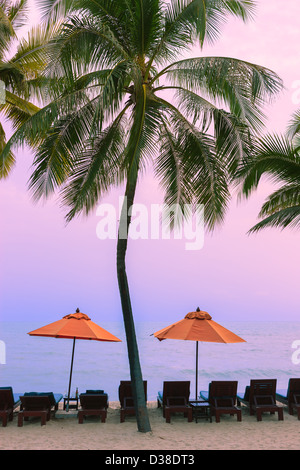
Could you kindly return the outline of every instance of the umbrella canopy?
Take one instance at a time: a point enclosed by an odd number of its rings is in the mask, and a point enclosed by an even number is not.
[[[167,339],[175,339],[196,341],[196,380],[195,397],[197,400],[198,390],[198,342],[237,343],[244,342],[246,341],[229,330],[212,320],[212,318],[206,311],[201,311],[198,306],[196,311],[188,313],[183,319],[172,324],[154,333],[154,336],[161,341]]]
[[[92,321],[88,316],[77,309],[76,313],[67,315],[60,320],[54,322],[28,333],[31,336],[39,336],[61,338],[68,338],[73,339],[73,344],[70,375],[68,394],[68,399],[67,412],[69,409],[69,403],[71,384],[73,365],[75,345],[75,340],[78,339],[102,341],[115,342],[121,342],[121,340]]]

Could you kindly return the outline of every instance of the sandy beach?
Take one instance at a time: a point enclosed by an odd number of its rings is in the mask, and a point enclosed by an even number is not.
[[[181,414],[176,415],[171,419],[171,423],[167,424],[162,415],[162,411],[155,402],[148,403],[149,415],[152,429],[151,433],[141,433],[137,431],[135,418],[131,416],[127,417],[124,423],[120,423],[119,402],[112,402],[109,407],[106,423],[101,423],[99,419],[94,417],[87,418],[83,424],[78,424],[77,417],[67,418],[51,418],[45,426],[41,426],[39,419],[32,418],[21,427],[17,427],[17,416],[4,428],[0,426],[0,450],[132,450],[168,450],[172,451],[191,450],[298,450],[300,446],[300,423],[296,416],[290,416],[284,407],[284,421],[278,421],[277,415],[264,414],[262,422],[257,422],[256,416],[250,416],[248,410],[243,407],[242,422],[237,422],[236,417],[223,416],[220,423],[216,423],[214,417],[212,423],[204,419],[188,423]]]

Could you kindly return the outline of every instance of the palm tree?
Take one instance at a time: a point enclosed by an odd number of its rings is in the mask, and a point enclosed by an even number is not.
[[[45,46],[49,40],[55,33],[55,29],[50,25],[46,28],[40,26],[32,28],[28,33],[26,38],[19,39],[18,35],[29,22],[29,15],[28,0],[0,0],[0,80],[5,84],[5,103],[0,105],[0,111],[8,120],[11,124],[14,131],[21,125],[31,116],[39,110],[39,107],[28,100],[35,97],[41,99],[43,90],[46,84],[44,79],[41,74],[47,63],[47,59]],[[0,161],[0,177],[4,178],[8,176],[15,162],[15,157],[11,151],[4,161]],[[6,134],[0,121],[0,151],[5,147],[6,141]]]
[[[249,155],[252,149],[252,137],[263,125],[262,105],[282,88],[281,81],[275,73],[261,66],[233,58],[209,57],[182,58],[198,40],[200,50],[206,42],[212,42],[218,38],[221,26],[230,14],[245,21],[252,16],[254,4],[251,0],[118,0],[43,0],[42,5],[46,18],[54,22],[66,15],[59,35],[51,48],[52,58],[46,74],[48,80],[56,80],[56,97],[28,120],[11,138],[2,153],[2,160],[6,159],[10,148],[29,139],[36,146],[34,168],[29,185],[35,199],[46,197],[59,189],[63,205],[68,208],[66,219],[70,221],[79,213],[88,214],[111,187],[125,184],[125,201],[121,212],[117,250],[117,273],[125,327],[138,430],[146,433],[150,428],[144,396],[143,383],[125,263],[127,247],[127,236],[131,221],[129,209],[133,204],[139,175],[151,164],[165,192],[165,203],[170,206],[175,204],[181,209],[188,205],[204,204],[206,228],[211,229],[223,220],[230,196],[229,186],[239,161]]]
[[[268,227],[279,227],[283,229],[287,227],[296,228],[300,228],[300,112],[298,111],[293,115],[287,130],[286,135],[282,136],[276,135],[273,136],[269,135],[259,140],[252,158],[243,164],[239,172],[239,179],[243,180],[242,191],[247,198],[258,185],[262,177],[265,176],[280,187],[268,196],[260,211],[259,216],[263,219],[250,229],[250,233],[257,232]]]

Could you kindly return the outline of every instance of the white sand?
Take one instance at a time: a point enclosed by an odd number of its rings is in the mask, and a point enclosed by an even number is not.
[[[148,433],[138,433],[135,417],[126,417],[125,423],[120,423],[120,413],[118,409],[118,403],[110,403],[106,423],[101,423],[100,419],[93,417],[87,418],[83,424],[78,424],[77,418],[51,418],[45,426],[41,426],[40,419],[32,418],[21,427],[17,427],[17,413],[4,429],[0,424],[0,450],[124,450],[261,450],[300,450],[300,422],[296,416],[290,416],[285,407],[284,416],[284,421],[278,421],[277,415],[264,414],[262,422],[257,422],[256,416],[250,416],[248,410],[243,407],[242,422],[237,422],[237,417],[223,416],[220,423],[216,423],[214,417],[212,423],[202,419],[197,422],[188,423],[184,416],[178,414],[171,418],[171,423],[167,424],[162,416],[162,410],[156,406],[156,402],[150,402],[148,406],[152,431]]]

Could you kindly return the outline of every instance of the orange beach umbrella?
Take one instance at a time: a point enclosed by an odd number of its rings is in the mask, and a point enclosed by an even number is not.
[[[122,341],[92,321],[86,314],[82,313],[77,308],[76,313],[67,315],[60,320],[54,322],[28,333],[31,336],[38,336],[62,338],[68,338],[73,339],[73,344],[71,364],[69,383],[67,411],[69,411],[69,402],[73,365],[75,345],[75,340],[78,339],[115,342]]]
[[[154,336],[161,341],[165,339],[175,339],[196,341],[196,380],[195,397],[197,400],[198,392],[198,342],[235,343],[244,342],[246,341],[235,334],[214,321],[213,321],[211,316],[205,311],[201,311],[198,306],[197,311],[188,313],[183,319],[168,326],[154,333]]]

